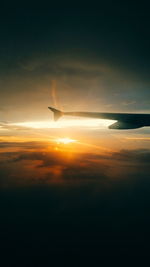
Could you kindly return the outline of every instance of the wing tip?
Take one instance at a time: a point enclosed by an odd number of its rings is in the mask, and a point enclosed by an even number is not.
[[[54,114],[54,120],[57,121],[63,114],[61,111],[52,107],[48,107],[48,109],[50,109]]]

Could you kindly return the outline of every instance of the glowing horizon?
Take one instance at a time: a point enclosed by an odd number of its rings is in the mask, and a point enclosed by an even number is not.
[[[74,127],[89,128],[93,129],[98,128],[102,128],[104,129],[114,122],[115,121],[110,120],[92,119],[62,119],[56,122],[47,120],[48,121],[28,121],[12,123],[8,124],[11,126],[17,126],[30,128],[37,129],[47,129],[54,128],[52,129],[65,128]]]

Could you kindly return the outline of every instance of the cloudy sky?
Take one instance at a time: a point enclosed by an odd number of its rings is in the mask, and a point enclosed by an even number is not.
[[[85,259],[85,255],[89,254],[85,261],[101,260],[99,256],[111,254],[112,258],[117,249],[119,255],[134,253],[141,250],[146,251],[150,217],[149,212],[150,194],[149,190],[150,160],[150,129],[145,127],[140,129],[124,131],[111,130],[107,128],[112,122],[106,120],[69,118],[62,118],[57,122],[53,122],[53,116],[47,107],[51,106],[66,111],[121,112],[150,113],[150,22],[147,5],[122,4],[118,5],[110,1],[97,6],[85,5],[79,7],[63,3],[55,5],[18,5],[13,4],[1,8],[0,21],[0,160],[0,190],[2,198],[1,205],[2,211],[1,230],[2,247],[4,255],[11,254],[12,263],[20,264],[26,252],[27,256],[23,266],[37,266],[37,262],[41,261],[41,266],[45,266],[49,255],[59,259],[58,255],[66,255],[69,261],[78,254],[77,260]]]

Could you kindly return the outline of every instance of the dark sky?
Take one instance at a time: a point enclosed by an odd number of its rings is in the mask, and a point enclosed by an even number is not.
[[[15,112],[21,112],[22,116],[22,120],[26,119],[31,119],[31,111],[33,114],[33,119],[37,118],[32,109],[38,104],[39,113],[41,113],[41,118],[47,114],[42,110],[49,104],[54,105],[51,93],[53,81],[56,82],[58,102],[60,106],[66,109],[87,109],[90,104],[90,109],[99,110],[149,112],[149,89],[150,55],[149,51],[150,41],[149,32],[150,24],[148,11],[148,7],[142,3],[134,5],[135,4],[109,2],[105,3],[101,3],[97,6],[80,4],[80,9],[78,6],[64,3],[54,5],[33,5],[19,6],[11,5],[5,9],[1,9],[0,25],[1,29],[1,40],[0,47],[1,59],[0,63],[1,89],[1,110],[7,107],[7,111],[13,108],[13,119],[18,120]],[[25,116],[24,101],[28,103],[28,111]],[[4,113],[5,120],[9,120],[5,112]],[[84,99],[81,104],[81,98]]]
[[[150,24],[149,7],[145,2],[133,3],[111,1],[101,2],[97,5],[72,2],[68,3],[62,1],[55,4],[37,3],[8,3],[0,8],[0,191],[0,208],[1,212],[0,229],[0,251],[3,256],[3,266],[94,266],[116,266],[116,260],[121,267],[127,261],[126,266],[134,266],[141,255],[143,261],[141,266],[145,266],[146,255],[149,250],[149,226],[150,184],[149,180],[150,168],[150,128],[145,128],[127,131],[107,130],[106,122],[62,119],[59,123],[54,123],[47,107],[51,105],[64,110],[127,112],[150,112]],[[61,137],[68,137],[73,139],[74,143],[66,144],[57,141]]]
[[[123,6],[119,8],[114,2],[110,7],[108,2],[108,11],[104,5],[92,9],[90,5],[88,8],[82,7],[64,7],[63,5],[55,7],[49,5],[49,7],[33,6],[19,7],[17,8],[13,7],[8,8],[1,15],[1,51],[3,60],[1,68],[4,72],[17,69],[19,61],[28,60],[40,57],[40,58],[49,56],[49,59],[54,58],[56,61],[58,56],[66,56],[72,60],[76,58],[79,60],[93,61],[90,63],[105,63],[118,68],[131,71],[137,74],[148,78],[149,68],[149,17],[147,13],[142,12],[141,4],[137,10],[131,4],[129,10]]]

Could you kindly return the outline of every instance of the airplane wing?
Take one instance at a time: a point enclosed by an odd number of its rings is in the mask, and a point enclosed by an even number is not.
[[[128,113],[115,113],[89,112],[63,112],[52,107],[48,107],[54,114],[54,120],[57,121],[60,117],[64,115],[71,116],[75,116],[91,118],[95,118],[111,120],[114,120],[117,121],[108,127],[110,129],[133,129],[140,128],[146,126],[150,126],[150,114],[146,114]]]

